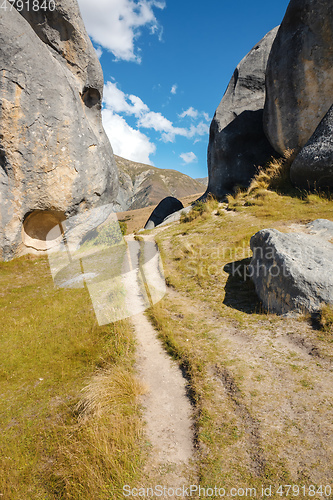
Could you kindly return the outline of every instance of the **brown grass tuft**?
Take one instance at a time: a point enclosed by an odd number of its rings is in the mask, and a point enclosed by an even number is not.
[[[294,150],[287,149],[282,158],[274,158],[268,163],[267,167],[259,167],[258,173],[252,181],[247,191],[248,195],[258,190],[265,190],[272,189],[277,191],[284,190],[291,187],[290,176],[290,168],[294,158]]]
[[[319,322],[321,330],[328,333],[333,334],[333,305],[332,305],[327,304],[322,307],[320,312],[319,315]]]

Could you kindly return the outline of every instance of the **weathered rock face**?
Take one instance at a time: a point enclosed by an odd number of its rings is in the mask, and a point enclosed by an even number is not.
[[[184,208],[182,203],[177,199],[173,197],[166,197],[161,201],[153,211],[148,220],[146,224],[144,229],[152,229],[156,226],[160,224],[171,214],[180,210]]]
[[[317,219],[314,221],[309,223],[307,226],[308,231],[312,234],[316,234],[317,236],[322,238],[326,240],[330,240],[333,239],[333,221],[332,221],[325,219]]]
[[[264,123],[266,134],[276,151],[282,154],[287,149],[294,149],[296,154],[307,142],[333,103],[333,5],[332,0],[291,0],[273,45],[267,66],[266,89],[267,95],[264,114]]]
[[[257,293],[267,310],[280,314],[287,313],[291,311],[300,312],[317,312],[324,303],[333,303],[333,244],[329,242],[330,232],[333,228],[333,222],[332,227],[316,235],[291,233],[285,234],[273,229],[264,229],[253,236],[250,243],[253,255],[249,269],[249,274],[254,282]],[[312,227],[312,232],[319,233],[323,226],[322,222]]]
[[[0,91],[0,258],[7,260],[26,251],[22,238],[41,242],[40,249],[45,247],[46,235],[54,223],[61,221],[66,217],[81,213],[87,209],[114,201],[118,187],[117,172],[110,144],[101,124],[101,99],[103,84],[102,69],[84,27],[76,0],[56,1],[56,11],[19,12],[14,9],[0,12],[1,73]]]
[[[265,74],[268,57],[278,29],[277,27],[264,37],[249,53],[240,63],[237,67],[221,102],[217,109],[211,124],[208,151],[208,162],[209,182],[207,192],[221,197],[230,192],[237,184],[247,186],[252,178],[256,171],[256,166],[264,165],[275,152],[269,143],[263,131],[263,111],[265,99]]]
[[[310,139],[300,152],[292,164],[290,174],[291,180],[293,184],[301,188],[307,189],[320,188],[324,189],[329,188],[333,188],[333,105],[325,116]]]

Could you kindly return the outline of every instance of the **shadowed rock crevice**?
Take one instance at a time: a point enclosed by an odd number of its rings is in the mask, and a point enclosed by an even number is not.
[[[82,95],[82,99],[84,103],[88,108],[92,108],[95,107],[100,110],[101,108],[101,97],[100,93],[98,89],[90,88],[84,88],[83,91]]]

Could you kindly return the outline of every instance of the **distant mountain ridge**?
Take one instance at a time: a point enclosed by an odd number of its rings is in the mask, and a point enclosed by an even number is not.
[[[208,175],[207,177],[201,178],[196,178],[195,180],[203,185],[204,185],[205,188],[207,188],[208,184]]]
[[[120,206],[122,211],[132,210],[158,204],[164,198],[168,196],[173,196],[179,198],[198,193],[199,194],[204,193],[205,187],[201,182],[190,177],[175,170],[169,169],[163,169],[125,159],[121,157],[114,155],[119,172],[119,190],[117,202]]]

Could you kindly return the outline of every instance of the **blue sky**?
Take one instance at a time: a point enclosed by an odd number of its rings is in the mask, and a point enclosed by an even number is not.
[[[264,35],[281,22],[288,4],[288,0],[227,0],[93,0],[78,0],[86,27],[100,58],[105,80],[103,114],[103,123],[115,153],[131,160],[152,164],[158,167],[175,169],[194,177],[205,177],[207,173],[207,150],[209,135],[209,125],[237,64]]]

